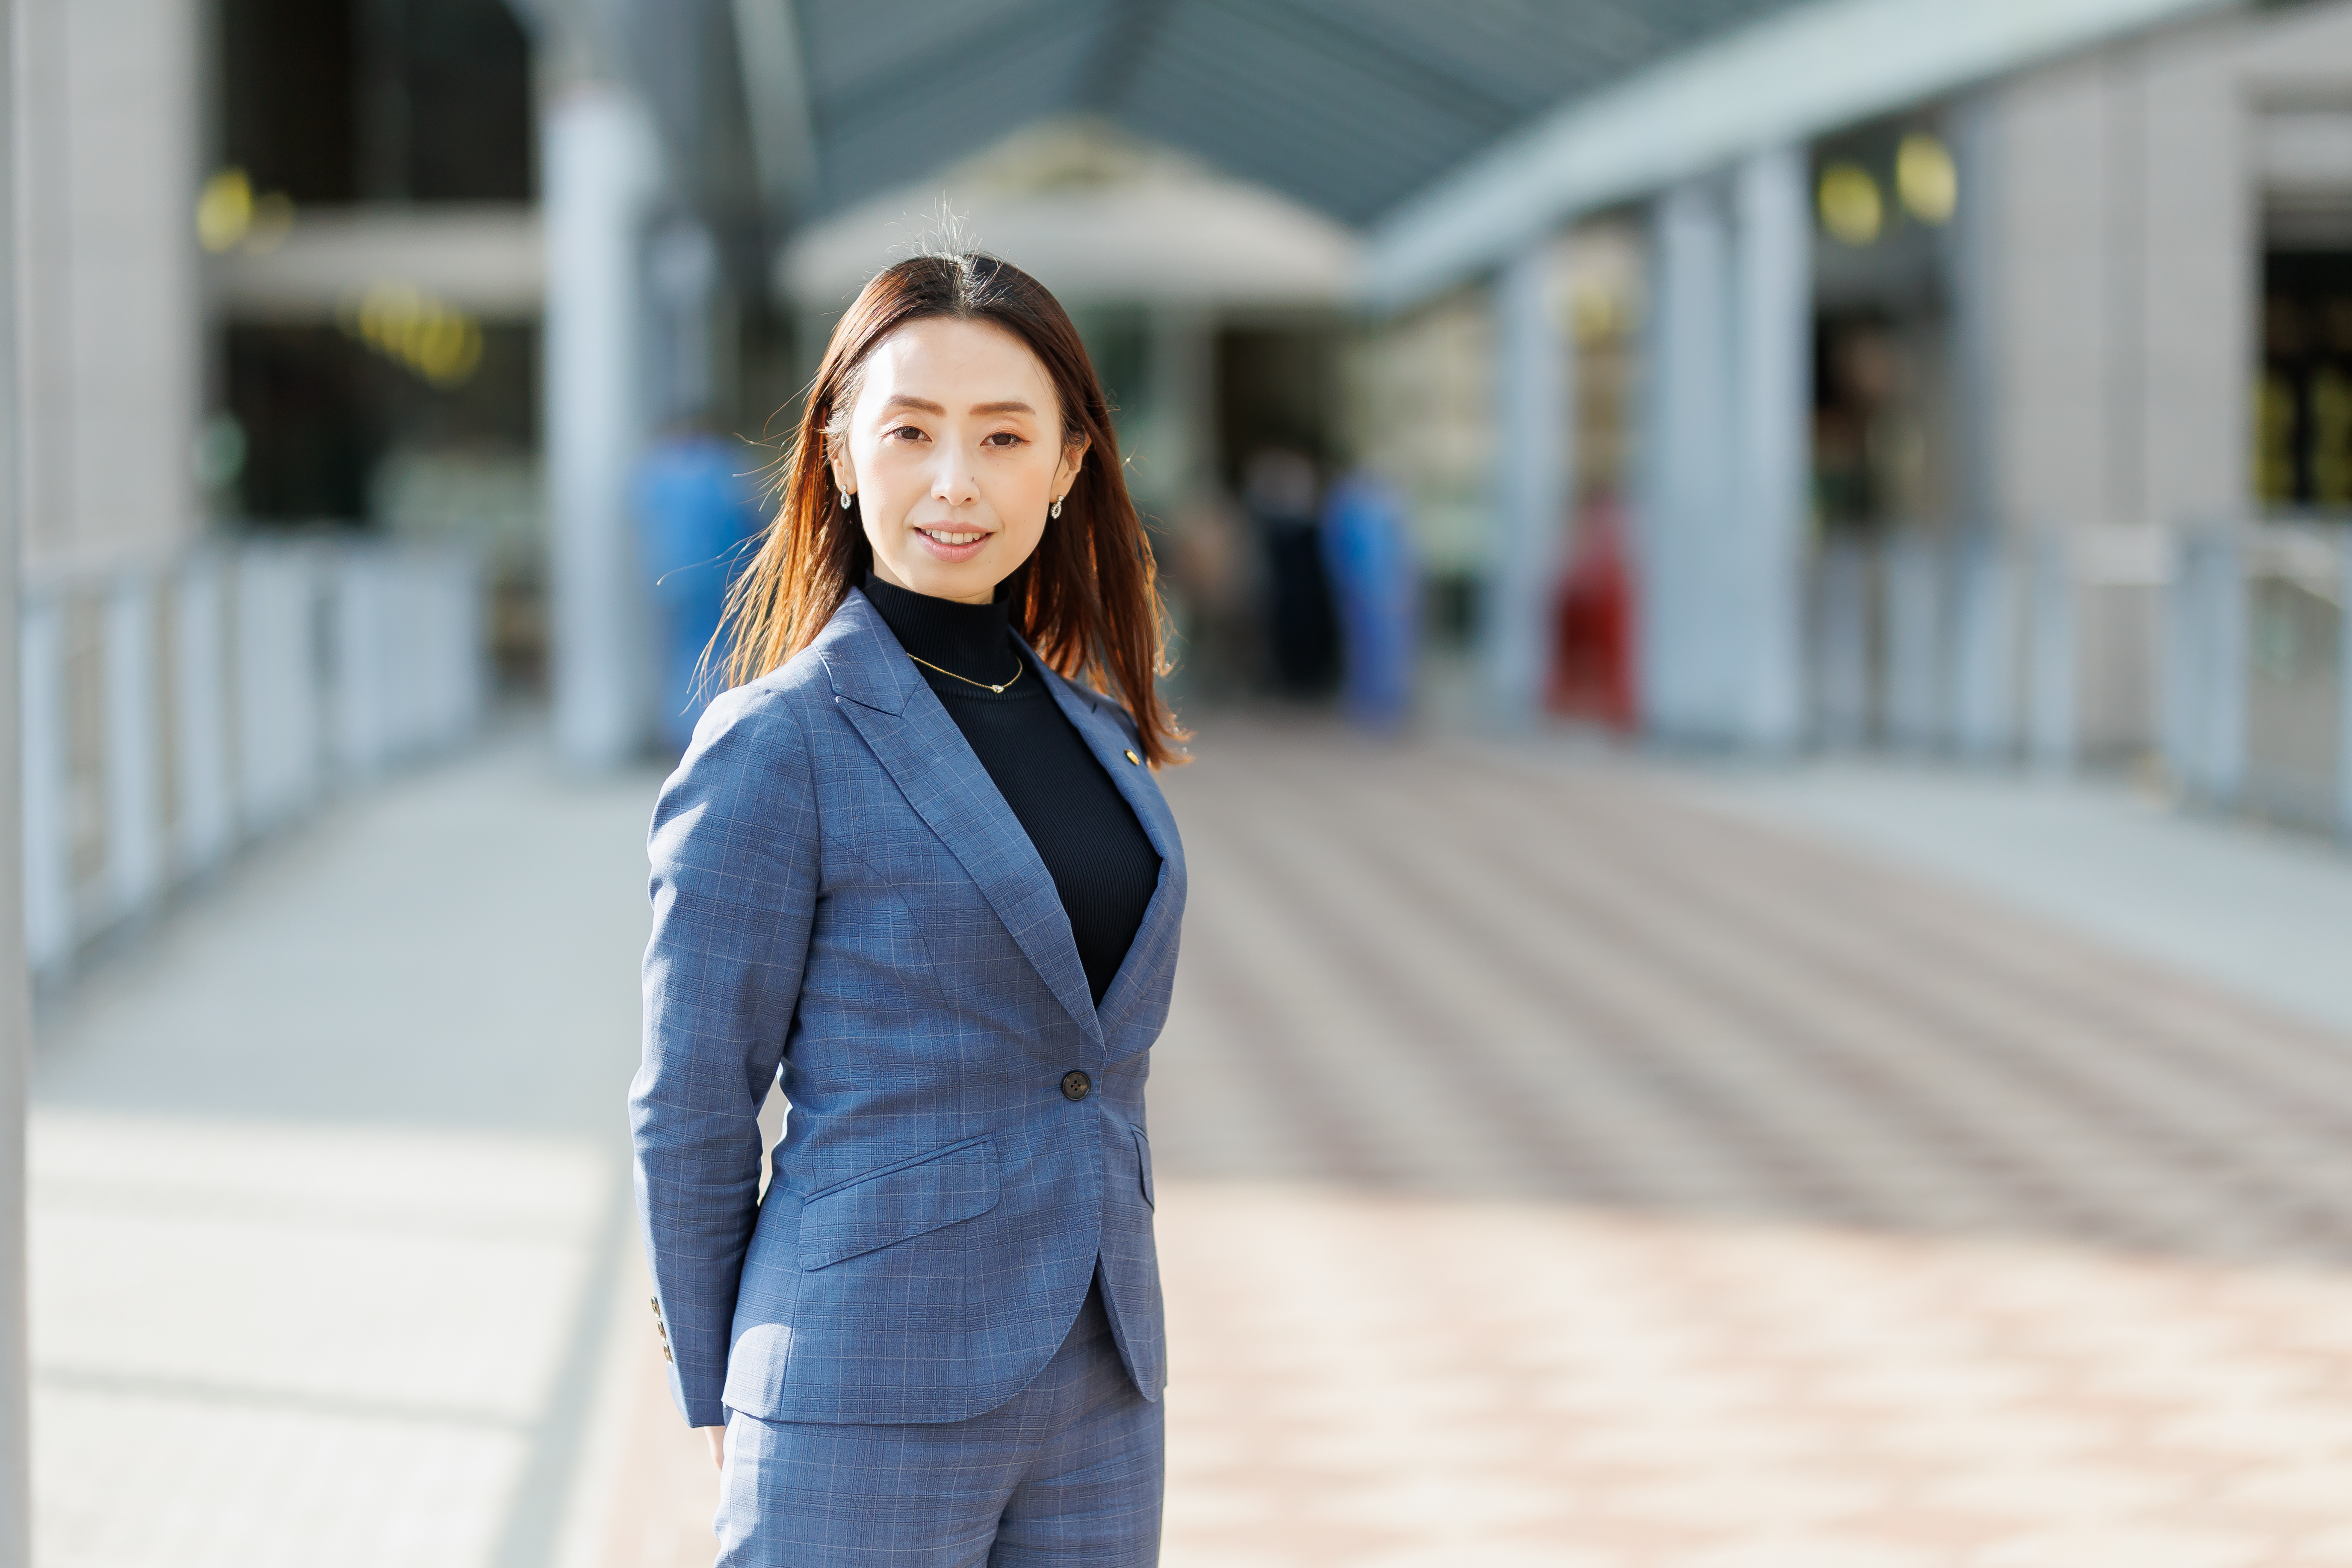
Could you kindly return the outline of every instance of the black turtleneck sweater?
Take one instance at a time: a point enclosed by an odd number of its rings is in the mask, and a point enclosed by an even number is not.
[[[1159,880],[1160,858],[1126,801],[1055,700],[1041,672],[1012,636],[1005,598],[977,606],[928,596],[892,585],[869,574],[862,587],[907,653],[982,685],[971,685],[919,663],[915,667],[961,732],[1037,851],[1060,896],[1094,1000],[1099,1005],[1131,944]],[[1011,681],[1001,694],[984,688]]]

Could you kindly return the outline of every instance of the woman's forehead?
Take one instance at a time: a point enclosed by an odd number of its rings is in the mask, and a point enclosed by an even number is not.
[[[990,322],[931,317],[901,325],[877,345],[870,357],[860,402],[912,395],[952,407],[965,404],[1027,400],[1042,410],[1054,397],[1050,379],[1035,353],[1012,331]]]

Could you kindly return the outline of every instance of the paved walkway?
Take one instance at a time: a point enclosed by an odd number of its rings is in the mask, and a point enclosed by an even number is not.
[[[525,746],[510,746],[341,807],[257,855],[89,975],[40,1032],[32,1150],[37,1544],[42,1568],[458,1568],[548,1563],[581,1535],[573,1480],[593,1457],[593,1404],[631,1253],[622,1096],[636,1054],[635,964],[646,931],[640,844],[654,780],[566,786]]]
[[[1168,784],[1192,856],[1194,895],[1174,1017],[1156,1060],[1152,1112],[1171,1325],[1170,1568],[2343,1568],[2352,1558],[2352,1045],[2305,1016],[2077,934],[2097,923],[1840,847],[1848,821],[1767,801],[1742,784],[1539,754],[1370,747],[1322,730],[1222,723]],[[261,859],[96,979],[45,1043],[36,1145],[40,1535],[49,1568],[286,1563],[639,1565],[708,1563],[709,1476],[663,1397],[626,1213],[616,1102],[634,1052],[640,831],[651,781],[579,790],[513,751],[401,786]]]
[[[1633,765],[1367,749],[1263,731],[1208,737],[1205,761],[1171,784],[1195,872],[1178,1019],[1158,1056],[1154,1113],[1174,1346],[1171,1564],[1559,1564],[1584,1568],[2231,1568],[2352,1563],[2352,1056],[2345,1039],[2084,942],[2049,921],[1724,811],[1728,782],[1664,778]]]

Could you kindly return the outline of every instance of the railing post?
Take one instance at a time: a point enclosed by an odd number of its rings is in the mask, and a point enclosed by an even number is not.
[[[216,558],[200,553],[183,568],[173,584],[173,636],[174,771],[178,800],[178,842],[173,848],[178,875],[198,875],[220,863],[235,837],[235,816],[229,769],[230,750],[224,650],[223,574]]]
[[[1812,700],[1814,731],[1821,743],[1832,748],[1860,747],[1870,739],[1872,681],[1872,556],[1868,546],[1856,539],[1832,539],[1822,545],[1813,564],[1815,659]]]
[[[2078,661],[2073,553],[2065,535],[2049,531],[2035,541],[2031,554],[2031,620],[2027,687],[2027,748],[2033,763],[2047,772],[2064,772],[2074,766],[2078,750]]]
[[[2337,826],[2340,833],[2352,837],[2352,526],[2339,530],[2336,541],[2338,556],[2339,607],[2336,706],[2337,724]]]
[[[2196,742],[2202,773],[2212,805],[2227,809],[2238,802],[2246,760],[2247,658],[2245,584],[2239,541],[2234,530],[2216,532],[2209,542],[2200,596],[2205,602],[2199,619],[2202,628],[2203,696]]]
[[[128,918],[149,907],[160,895],[164,876],[155,583],[142,572],[123,576],[107,590],[104,611],[103,677],[105,754],[104,770],[107,905],[111,919]]]
[[[1958,753],[1973,761],[1990,762],[2013,754],[2017,729],[2014,699],[2018,635],[2017,588],[2012,559],[2001,542],[1988,532],[1976,532],[1964,537],[1953,554],[1952,689],[1948,709],[1950,735]]]
[[[264,831],[312,805],[320,790],[320,707],[314,629],[316,591],[312,561],[299,549],[249,546],[242,552],[237,574],[237,632],[238,751],[243,814],[248,831]]]
[[[1934,540],[1917,533],[1898,533],[1888,541],[1885,551],[1885,591],[1887,732],[1890,742],[1902,749],[1927,752],[1944,739],[1943,694],[1946,655],[1942,553]]]
[[[331,695],[332,733],[339,775],[349,782],[363,782],[380,773],[394,759],[402,731],[396,700],[397,674],[393,648],[398,627],[397,582],[382,549],[353,547],[340,551],[331,565],[329,638],[332,655]]]
[[[26,595],[21,605],[20,636],[16,639],[20,663],[16,689],[21,719],[15,731],[21,752],[16,775],[20,792],[22,916],[27,960],[35,973],[59,973],[72,951],[75,932],[67,814],[66,736],[62,615],[54,598]]]

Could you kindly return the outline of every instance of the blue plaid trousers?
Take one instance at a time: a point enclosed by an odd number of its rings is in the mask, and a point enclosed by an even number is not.
[[[1159,1560],[1163,1483],[1163,1405],[1142,1397],[1120,1359],[1097,1285],[1062,1346],[1031,1384],[1003,1406],[961,1422],[914,1425],[857,1425],[765,1420],[738,1412],[730,1414],[717,1528],[721,1568],[1149,1568]]]

